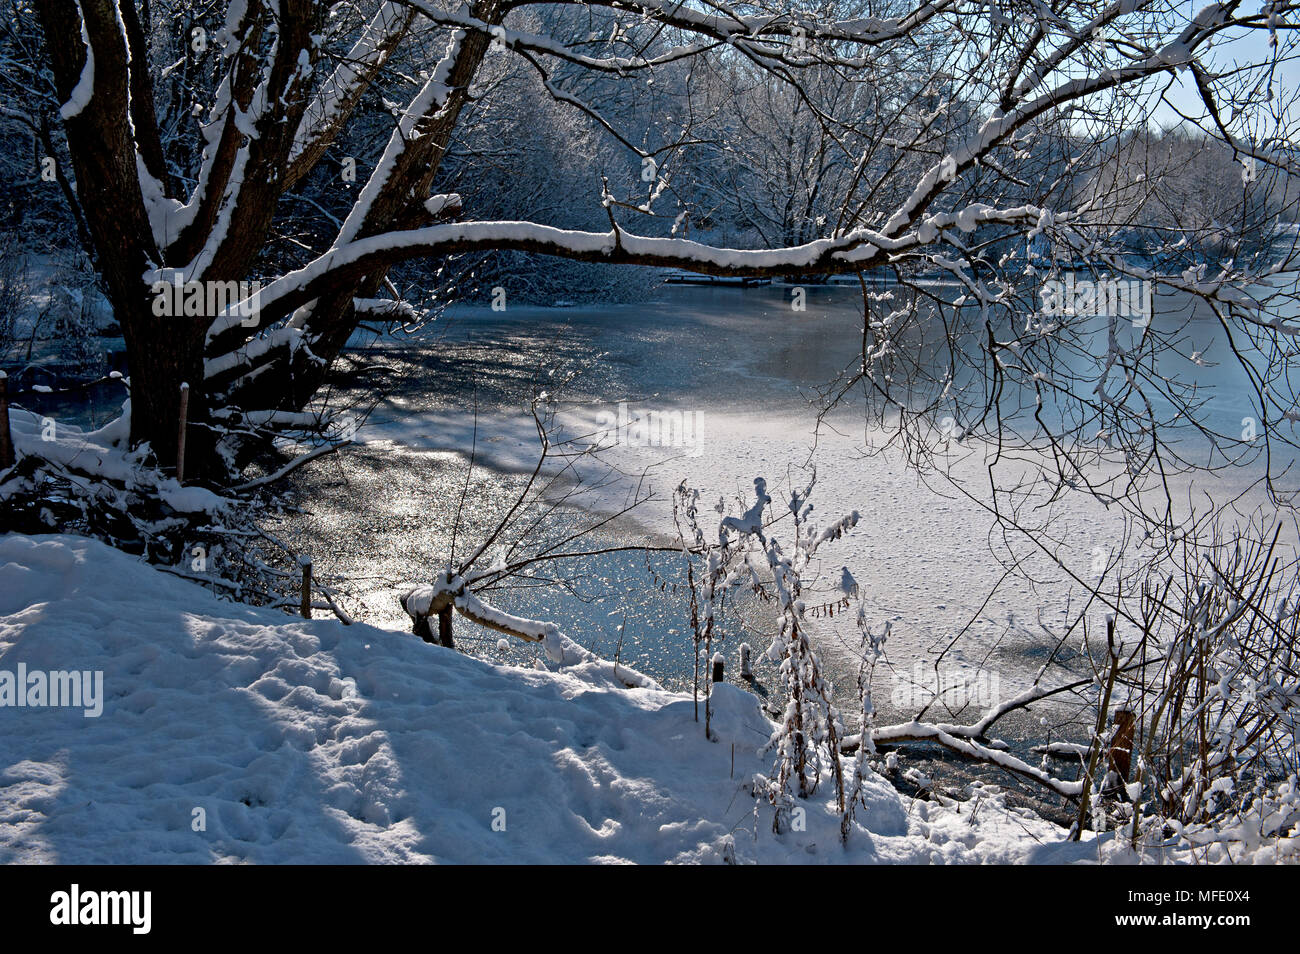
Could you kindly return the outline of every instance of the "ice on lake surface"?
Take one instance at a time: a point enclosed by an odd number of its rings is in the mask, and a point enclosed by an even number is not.
[[[581,549],[672,540],[671,491],[682,479],[700,489],[706,519],[718,497],[748,502],[754,476],[767,478],[775,499],[806,480],[809,460],[817,465],[816,512],[823,523],[857,508],[864,518],[853,533],[821,554],[826,566],[809,605],[832,600],[842,565],[860,582],[873,625],[893,624],[885,662],[877,671],[876,703],[886,717],[916,698],[918,675],[972,618],[964,640],[944,657],[944,681],[965,684],[945,718],[969,718],[993,685],[1005,695],[1024,685],[1042,662],[1045,631],[1065,621],[1068,586],[1042,561],[1040,586],[1000,580],[1004,570],[989,554],[991,518],[977,506],[926,487],[900,460],[862,454],[873,438],[851,411],[840,415],[813,442],[818,391],[855,360],[861,325],[861,295],[853,287],[809,288],[805,313],[790,310],[789,287],[666,287],[654,302],[589,308],[455,307],[412,337],[354,338],[354,366],[341,368],[338,387],[344,398],[378,387],[380,395],[353,449],[294,476],[297,498],[311,513],[290,522],[288,536],[310,550],[319,571],[352,578],[362,619],[406,628],[396,594],[429,578],[452,549],[452,519],[465,484],[469,448],[476,458],[456,542],[459,553],[474,545],[509,505],[535,459],[536,435],[526,404],[537,391],[550,392],[569,436],[619,415],[643,420],[661,414],[696,423],[678,447],[618,445],[614,455],[629,478],[581,496],[586,511],[615,512],[636,480],[646,479],[660,499],[602,528]],[[567,561],[543,576],[567,578],[570,586],[519,585],[490,594],[506,610],[559,622],[567,633],[602,655],[615,656],[674,688],[688,688],[692,677],[689,614],[673,584],[684,583],[680,557],[627,553]],[[771,610],[752,598],[741,599],[719,645],[734,672],[739,642],[754,645],[760,684],[771,686],[774,672],[762,658],[773,631]],[[857,668],[857,632],[850,612],[814,619],[819,645],[841,692],[852,692]],[[1119,528],[1104,507],[1081,498],[1062,516],[1065,543],[1082,554],[1113,543]],[[1217,387],[1206,413],[1236,415],[1242,385],[1225,362],[1190,369],[1201,383]],[[485,657],[527,661],[535,650],[518,643],[503,655],[496,635],[458,621],[457,644]],[[563,509],[554,521],[559,535],[583,525],[585,511]],[[1247,483],[1242,475],[1219,483],[1226,498]]]

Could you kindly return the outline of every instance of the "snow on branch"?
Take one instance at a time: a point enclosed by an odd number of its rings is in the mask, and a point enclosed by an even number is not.
[[[366,298],[358,298],[353,301],[354,309],[358,315],[367,318],[374,318],[391,321],[396,320],[413,321],[418,319],[420,315],[416,308],[407,302],[388,299]]]
[[[78,82],[71,92],[69,99],[60,106],[60,117],[66,121],[79,115],[90,102],[94,92],[95,76],[95,63],[93,49],[86,25],[84,13],[78,1],[76,5],[80,23],[81,38],[84,46],[85,60]]]
[[[626,9],[684,30],[709,36],[727,43],[752,50],[761,37],[792,37],[801,29],[811,39],[863,45],[877,45],[901,38],[941,13],[957,6],[956,0],[932,0],[920,4],[906,16],[889,18],[863,17],[821,23],[812,18],[788,13],[752,15],[742,15],[731,9],[722,14],[707,13],[673,0],[589,0],[590,6],[603,6],[618,10]]]
[[[224,513],[231,501],[201,487],[184,486],[148,465],[149,447],[126,450],[130,400],[124,404],[123,415],[98,430],[87,432],[66,424],[57,424],[34,413],[17,408],[9,409],[10,425],[16,461],[0,488],[0,504],[27,494],[41,495],[45,472],[85,484],[99,485],[103,497],[147,497],[161,502],[177,513],[215,515]],[[88,500],[97,494],[87,493]]]
[[[971,738],[955,735],[944,726],[926,723],[913,722],[874,729],[870,735],[875,744],[895,744],[906,741],[933,741],[950,750],[977,760],[996,765],[1016,775],[1037,782],[1066,797],[1077,798],[1083,792],[1083,782],[1057,779],[1036,766],[1030,765],[1007,751],[984,744]]]
[[[352,112],[365,90],[410,28],[415,10],[408,4],[386,0],[367,24],[362,34],[317,91],[299,123],[288,158],[290,166],[289,183],[301,177],[328,146]]]
[[[542,645],[548,658],[559,666],[570,667],[582,665],[604,671],[620,684],[629,688],[659,688],[655,681],[625,666],[611,664],[585,649],[564,635],[556,624],[515,615],[491,605],[472,592],[466,578],[451,572],[437,574],[434,583],[416,587],[402,597],[400,602],[405,612],[415,621],[453,609],[472,622],[488,629]]]
[[[452,70],[463,50],[464,32],[457,30],[450,38],[442,58],[399,120],[381,157],[339,232],[336,245],[349,243],[360,234],[377,200],[388,185],[390,178],[396,174],[399,160],[413,140],[420,138],[419,125],[442,107],[451,91],[448,85]]]

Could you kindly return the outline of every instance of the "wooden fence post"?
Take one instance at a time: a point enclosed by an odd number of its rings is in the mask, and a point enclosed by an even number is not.
[[[311,558],[299,558],[302,570],[301,589],[301,615],[306,619],[312,619],[311,591],[312,569],[312,563]]]
[[[184,477],[189,389],[188,383],[182,383],[180,387],[180,396],[178,430],[178,441],[176,471],[176,479],[178,484],[183,483]]]
[[[1115,712],[1115,731],[1111,741],[1108,757],[1110,767],[1118,775],[1121,785],[1128,782],[1131,765],[1131,754],[1133,749],[1136,719],[1134,712],[1127,709],[1120,709]]]

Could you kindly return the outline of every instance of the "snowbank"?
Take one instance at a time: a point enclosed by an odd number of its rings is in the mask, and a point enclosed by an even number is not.
[[[590,665],[556,672],[492,665],[396,632],[328,620],[308,621],[217,600],[200,586],[166,575],[99,543],[70,536],[0,536],[0,670],[103,670],[104,712],[93,719],[74,709],[0,707],[0,862],[136,863],[721,861],[808,862],[1034,862],[1096,858],[1095,845],[1062,846],[1060,830],[985,793],[973,815],[968,802],[947,808],[902,797],[882,778],[872,777],[850,847],[841,848],[829,785],[807,804],[807,830],[775,836],[765,804],[756,818],[744,780],[770,767],[757,753],[765,726],[753,696],[731,686],[721,692],[718,724],[725,741],[706,742],[690,698],[653,688],[623,689]]]

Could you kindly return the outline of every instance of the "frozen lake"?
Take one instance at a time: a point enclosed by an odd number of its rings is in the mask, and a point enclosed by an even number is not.
[[[862,297],[853,287],[809,288],[806,312],[791,311],[789,288],[664,286],[650,302],[594,308],[456,307],[412,338],[374,341],[352,373],[342,374],[337,388],[344,399],[378,388],[382,396],[358,436],[364,444],[297,474],[293,483],[310,515],[291,520],[284,533],[310,551],[318,570],[353,579],[363,619],[406,628],[396,594],[427,579],[446,557],[472,441],[477,459],[458,545],[463,553],[508,505],[537,448],[526,404],[536,390],[554,390],[557,377],[581,370],[557,401],[573,433],[626,405],[631,415],[677,411],[698,424],[686,447],[618,447],[614,456],[629,479],[577,499],[589,512],[616,510],[631,479],[644,477],[661,499],[601,529],[582,548],[670,541],[671,511],[663,501],[682,479],[701,490],[704,501],[749,499],[754,476],[766,477],[774,500],[807,480],[802,467],[814,459],[818,468],[817,511],[825,523],[855,508],[864,516],[855,533],[825,550],[818,590],[828,601],[842,565],[861,583],[873,625],[892,624],[888,662],[877,671],[876,702],[887,718],[912,697],[908,688],[964,628],[963,639],[943,655],[943,667],[985,692],[1010,693],[1027,682],[1047,654],[1048,636],[1066,620],[1066,598],[1079,596],[1044,563],[1034,586],[1008,579],[989,551],[992,519],[978,507],[923,485],[900,461],[861,453],[871,436],[852,413],[840,414],[814,443],[816,391],[857,358]],[[675,688],[690,686],[689,611],[671,584],[682,580],[681,558],[617,554],[552,565],[559,587],[528,582],[490,594],[505,609],[559,622],[567,633],[606,657],[615,655]],[[1120,528],[1105,508],[1081,498],[1062,514],[1064,546],[1081,555],[1116,544]],[[1243,416],[1243,374],[1208,361],[1182,370],[1202,385],[1213,385],[1204,412],[1225,427]],[[841,691],[850,692],[855,679],[857,636],[849,615],[814,620],[819,645]],[[760,656],[773,635],[771,610],[751,598],[741,600],[719,646],[734,670],[736,646],[746,639]],[[497,637],[459,621],[457,645],[496,658]],[[1228,500],[1246,484],[1244,475],[1197,485]],[[555,526],[579,527],[584,514],[563,509]],[[533,648],[514,644],[504,658],[526,663]],[[1213,340],[1213,318],[1192,314],[1190,327],[1203,320],[1205,341]],[[773,672],[765,666],[759,680],[770,685]]]

